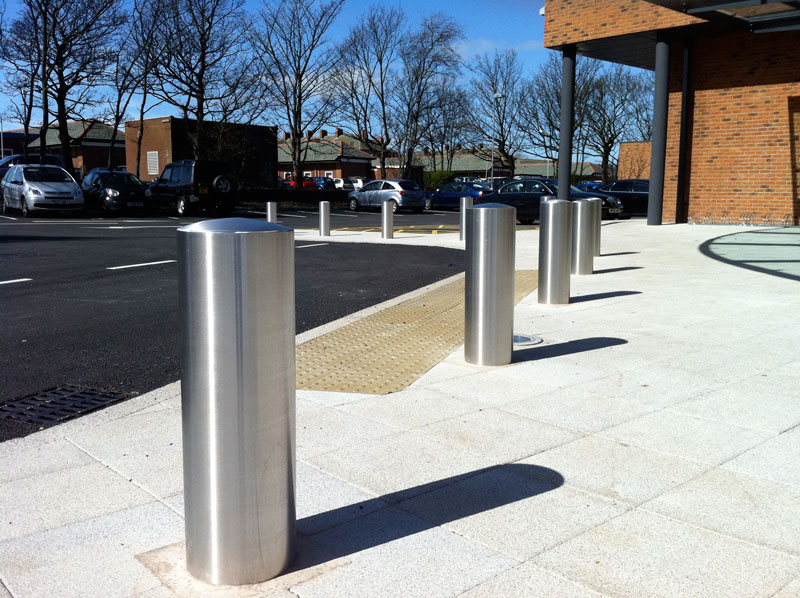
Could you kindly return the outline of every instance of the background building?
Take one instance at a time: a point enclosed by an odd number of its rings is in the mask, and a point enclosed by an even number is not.
[[[109,159],[109,149],[114,128],[99,121],[87,121],[68,122],[68,132],[71,140],[70,145],[73,166],[77,174],[81,177],[94,168],[99,167],[107,167]],[[117,131],[111,157],[111,166],[114,168],[125,165],[125,132]],[[61,155],[61,144],[59,136],[59,128],[51,125],[46,132],[46,145],[47,153]],[[37,138],[29,143],[29,153],[39,153],[41,139]],[[31,129],[30,133],[38,133],[39,129]]]

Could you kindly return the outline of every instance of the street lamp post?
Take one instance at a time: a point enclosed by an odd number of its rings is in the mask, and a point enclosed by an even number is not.
[[[494,190],[494,144],[497,139],[500,133],[499,131],[500,127],[499,119],[498,117],[497,128],[493,131],[493,135],[495,132],[498,136],[492,139],[491,148],[491,189]],[[501,93],[495,93],[494,96],[496,111],[497,113],[497,108],[498,100],[505,97],[505,95]],[[493,125],[495,124],[493,121]]]

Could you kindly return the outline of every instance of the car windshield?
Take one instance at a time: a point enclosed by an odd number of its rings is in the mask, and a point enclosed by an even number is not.
[[[557,192],[558,188],[558,187],[557,183],[552,182],[548,182],[548,184],[553,190]],[[581,193],[582,191],[575,186],[574,185],[570,185],[570,191],[572,192],[576,192]]]
[[[24,167],[24,176],[27,181],[32,182],[54,182],[58,183],[65,182],[72,182],[72,179],[68,173],[60,168],[46,167]]]
[[[144,187],[145,186],[143,182],[134,175],[129,173],[118,172],[120,173],[107,173],[100,176],[101,181],[103,185],[109,186],[120,185],[118,186],[128,185]]]
[[[411,181],[400,181],[399,183],[400,187],[404,190],[418,190],[419,186],[415,182]]]

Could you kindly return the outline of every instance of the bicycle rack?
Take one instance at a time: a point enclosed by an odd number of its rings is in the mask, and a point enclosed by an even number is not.
[[[711,212],[707,212],[703,218],[703,223],[705,224],[706,223],[713,224],[713,213]]]
[[[721,225],[722,224],[730,224],[729,220],[730,220],[728,211],[726,211],[722,213],[720,220]]]
[[[773,219],[772,214],[768,213],[769,214],[765,214],[762,218],[762,224],[767,225],[772,225],[773,223]]]
[[[791,226],[793,222],[793,218],[792,214],[787,214],[783,216],[782,221],[782,225],[785,226]]]

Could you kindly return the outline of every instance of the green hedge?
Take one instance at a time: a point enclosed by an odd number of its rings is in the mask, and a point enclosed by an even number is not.
[[[443,185],[452,181],[455,177],[457,173],[450,171],[427,171],[423,173],[423,187],[428,190],[433,190],[437,189]]]

